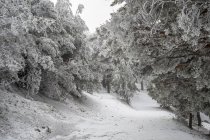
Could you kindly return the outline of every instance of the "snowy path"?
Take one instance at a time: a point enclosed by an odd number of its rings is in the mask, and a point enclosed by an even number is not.
[[[69,134],[55,136],[49,140],[199,140],[206,139],[201,137],[194,131],[189,130],[187,127],[174,120],[174,115],[166,111],[160,109],[158,104],[154,101],[145,93],[139,93],[134,96],[132,103],[133,108],[131,108],[119,101],[113,96],[105,93],[95,94],[91,95],[86,93],[86,104],[90,106],[94,110],[96,110],[95,113],[89,114],[89,112],[84,110],[87,114],[87,116],[79,119],[75,123],[75,130]]]

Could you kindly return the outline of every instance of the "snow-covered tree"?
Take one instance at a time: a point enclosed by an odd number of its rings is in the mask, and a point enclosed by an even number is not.
[[[118,40],[122,40],[125,49],[122,51],[127,53],[135,59],[135,64],[133,68],[134,72],[141,78],[145,78],[148,76],[155,78],[152,81],[150,88],[150,94],[164,106],[175,106],[177,109],[177,113],[185,117],[190,113],[190,115],[195,112],[204,112],[209,115],[209,97],[208,76],[209,70],[207,65],[209,64],[209,29],[210,24],[209,19],[210,9],[209,1],[205,0],[201,1],[187,0],[170,1],[160,0],[114,0],[113,5],[125,2],[124,6],[118,10],[118,12],[113,14],[110,22],[112,28],[112,32]],[[186,104],[182,105],[184,101]]]
[[[5,87],[13,83],[20,88],[25,88],[28,92],[28,96],[34,95],[38,93],[41,93],[58,100],[63,99],[69,94],[80,97],[81,93],[82,87],[90,83],[89,80],[92,80],[91,72],[87,66],[88,60],[88,49],[85,45],[85,36],[84,31],[88,29],[84,22],[79,15],[73,15],[71,9],[71,3],[67,0],[58,0],[55,8],[53,3],[48,0],[31,1],[29,0],[20,0],[16,1],[10,0],[8,1],[1,1],[0,19],[1,21],[0,26],[1,30],[0,37],[2,43],[0,45],[1,52],[0,53],[1,60],[0,65],[1,72],[4,76],[0,78],[1,85]],[[82,10],[80,5],[80,12]],[[84,81],[83,84],[79,82]]]
[[[97,33],[91,37],[90,37],[89,41],[89,45],[93,46],[92,47],[92,56],[95,61],[94,64],[100,66],[98,71],[101,76],[99,77],[102,77],[101,82],[104,88],[106,88],[108,93],[113,92],[114,92],[120,95],[125,101],[129,103],[132,96],[135,90],[137,89],[135,84],[136,82],[136,76],[132,68],[133,64],[133,60],[129,57],[123,41],[122,39],[117,37],[117,33],[116,35],[112,30],[113,26],[112,23],[107,22],[107,23],[103,25],[99,28],[97,29]]]

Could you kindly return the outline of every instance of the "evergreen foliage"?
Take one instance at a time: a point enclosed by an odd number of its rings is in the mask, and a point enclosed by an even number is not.
[[[79,7],[79,13],[74,16],[71,10],[71,3],[67,0],[58,0],[55,8],[53,3],[48,0],[1,0],[0,3],[1,8],[0,13],[0,50],[0,76],[1,74],[0,83],[3,87],[13,84],[28,91],[27,97],[40,93],[44,94],[47,96],[58,100],[65,99],[68,94],[80,97],[83,89],[88,89],[84,87],[91,83],[94,79],[89,69],[86,65],[88,65],[88,50],[85,44],[85,36],[84,31],[88,29],[84,22],[79,15],[82,11],[82,6]],[[78,84],[81,80],[83,84]]]
[[[172,0],[168,1],[162,0],[115,0],[112,5],[124,2],[126,4],[118,10],[118,12],[112,14],[112,19],[104,26],[109,29],[109,36],[113,35],[114,40],[121,44],[117,45],[128,58],[125,62],[130,62],[135,64],[130,66],[132,72],[128,71],[125,73],[133,73],[140,78],[144,79],[148,77],[152,79],[150,83],[149,90],[150,95],[165,107],[174,106],[177,110],[177,114],[182,117],[188,118],[189,113],[196,114],[196,112],[203,112],[208,115],[210,111],[209,76],[209,47],[210,38],[209,33],[210,24],[209,20],[210,10],[210,4],[208,0]],[[116,46],[111,49],[117,49]],[[101,30],[104,28],[102,25]],[[124,66],[123,70],[126,70]]]

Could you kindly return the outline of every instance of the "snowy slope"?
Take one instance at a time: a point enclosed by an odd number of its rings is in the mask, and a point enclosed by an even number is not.
[[[44,97],[36,99],[39,101],[31,101],[26,99],[19,95],[5,92],[0,92],[0,109],[6,108],[8,109],[0,114],[0,140],[204,140],[207,139],[195,132],[189,129],[173,119],[174,115],[166,111],[160,109],[158,104],[154,101],[144,92],[136,94],[132,101],[132,108],[121,102],[115,97],[106,93],[96,93],[92,95],[84,92],[84,98],[77,100],[70,98],[63,103],[50,100]]]

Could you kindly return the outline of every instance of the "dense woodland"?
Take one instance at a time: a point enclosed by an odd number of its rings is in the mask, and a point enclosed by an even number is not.
[[[191,118],[195,114],[199,117],[200,112],[210,116],[210,8],[210,4],[209,0],[114,0],[112,6],[123,3],[123,5],[117,12],[112,14],[112,18],[103,25],[97,29],[96,33],[91,35],[87,34],[88,29],[85,23],[80,16],[84,7],[83,5],[79,5],[77,11],[74,15],[71,10],[71,3],[67,0],[58,0],[55,6],[48,0],[0,0],[0,84],[2,89],[10,90],[15,87],[26,91],[26,97],[31,99],[35,95],[43,94],[50,98],[62,101],[70,95],[80,98],[83,90],[91,93],[106,87],[108,92],[113,92],[119,94],[128,104],[136,88],[136,83],[143,81],[147,81],[149,94],[164,107],[174,107],[178,116],[182,118]],[[197,125],[201,125],[199,120]]]

